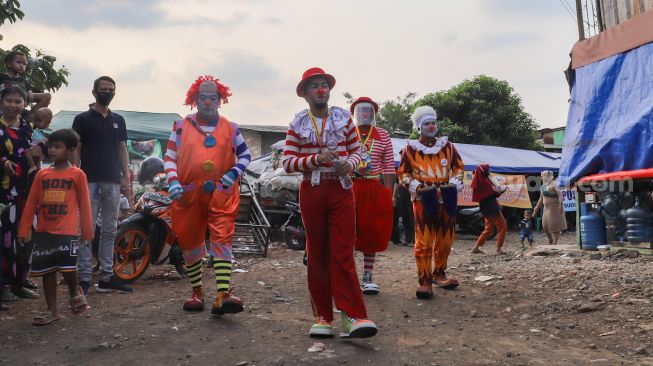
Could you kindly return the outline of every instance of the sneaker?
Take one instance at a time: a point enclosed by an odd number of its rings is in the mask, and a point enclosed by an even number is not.
[[[380,291],[379,286],[372,281],[372,273],[370,272],[365,272],[363,276],[361,287],[362,287],[362,291],[364,294],[373,295],[379,294]]]
[[[231,291],[226,292],[224,291],[219,291],[215,302],[212,307],[211,314],[215,316],[221,316],[228,313],[237,313],[242,312],[244,308],[242,300],[239,298],[231,295]]]
[[[374,322],[366,319],[360,319],[352,318],[348,316],[343,312],[341,314],[340,337],[347,338],[365,338],[372,337],[376,334],[378,330]]]
[[[99,293],[108,293],[113,291],[121,293],[132,293],[133,289],[124,285],[123,281],[114,275],[110,277],[109,281],[99,281],[96,291]]]
[[[309,336],[316,338],[330,338],[334,336],[334,332],[333,327],[331,322],[322,317],[319,317],[316,322],[316,323],[312,325],[309,331]]]
[[[90,283],[86,281],[80,281],[78,284],[82,291],[85,297],[88,296],[90,285]]]

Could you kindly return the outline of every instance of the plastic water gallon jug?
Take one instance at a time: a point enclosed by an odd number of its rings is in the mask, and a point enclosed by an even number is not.
[[[593,211],[581,217],[580,221],[581,239],[581,246],[583,250],[598,250],[598,245],[606,245],[606,236],[604,220],[603,216],[599,212]]]
[[[653,218],[651,215],[651,211],[646,208],[641,206],[640,203],[639,197],[636,197],[635,204],[633,207],[628,209],[626,213],[626,236],[628,241],[633,243],[650,242],[652,238],[653,228]]]

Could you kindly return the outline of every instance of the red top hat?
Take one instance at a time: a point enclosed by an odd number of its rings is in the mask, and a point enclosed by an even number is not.
[[[328,83],[330,88],[334,87],[336,82],[335,78],[331,75],[326,73],[322,68],[314,67],[307,70],[303,73],[302,80],[298,84],[296,88],[296,92],[299,97],[304,97],[304,89],[306,84],[311,78],[319,76],[325,77]]]
[[[360,103],[364,103],[364,102],[372,104],[376,113],[378,113],[378,111],[379,107],[377,103],[372,100],[371,98],[362,96],[358,98],[351,104],[350,109],[351,112],[354,113],[355,106]]]

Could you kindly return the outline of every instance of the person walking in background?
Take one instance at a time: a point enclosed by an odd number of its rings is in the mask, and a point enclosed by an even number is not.
[[[563,206],[563,200],[562,193],[558,188],[552,171],[543,171],[541,174],[542,185],[540,191],[540,197],[532,213],[535,217],[543,206],[542,226],[550,244],[557,244],[561,232],[567,229],[567,224]]]
[[[501,211],[501,207],[497,199],[500,195],[506,191],[506,188],[501,188],[495,185],[490,178],[490,166],[487,164],[479,164],[476,169],[470,186],[473,190],[472,197],[472,202],[479,202],[480,210],[484,218],[485,226],[484,230],[480,235],[471,251],[474,253],[483,253],[480,249],[496,227],[497,232],[496,241],[496,255],[506,254],[502,249],[507,232],[507,223]]]

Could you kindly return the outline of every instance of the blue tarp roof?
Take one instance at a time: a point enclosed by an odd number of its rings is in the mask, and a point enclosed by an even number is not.
[[[560,165],[560,153],[542,152],[527,150],[492,146],[465,144],[453,142],[462,158],[466,171],[474,171],[477,165],[486,163],[490,165],[492,172],[510,174],[538,174],[542,171],[547,170],[558,172]],[[395,165],[399,164],[401,150],[406,146],[408,140],[392,138],[393,145]]]
[[[647,168],[653,167],[653,86],[653,73],[650,68],[653,63],[653,42],[639,47],[592,63],[577,69],[573,87],[563,148],[563,154],[558,182],[562,185],[570,185],[586,175]]]

